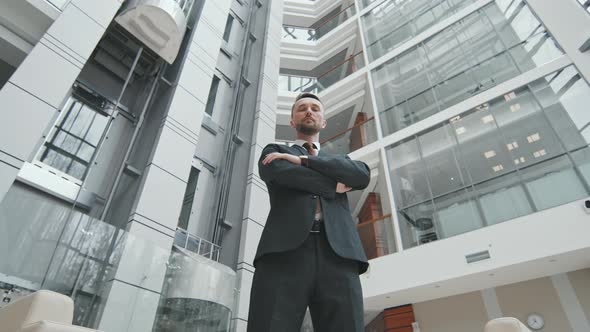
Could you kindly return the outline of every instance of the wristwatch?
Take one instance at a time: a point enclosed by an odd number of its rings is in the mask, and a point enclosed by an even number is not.
[[[301,164],[302,166],[307,167],[308,167],[308,160],[309,162],[308,156],[302,155],[304,156],[300,156]]]

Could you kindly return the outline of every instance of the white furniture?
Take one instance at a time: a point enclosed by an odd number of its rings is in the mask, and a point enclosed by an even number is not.
[[[64,295],[54,292],[45,290],[41,290],[17,300],[0,309],[0,330],[3,332],[90,332],[94,330],[72,325],[74,306],[72,299]]]
[[[525,325],[516,318],[508,317],[503,317],[501,318],[493,319],[487,323],[485,327],[484,332],[532,332]]]

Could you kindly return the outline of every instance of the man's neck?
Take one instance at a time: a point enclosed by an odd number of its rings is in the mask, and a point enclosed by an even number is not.
[[[307,142],[313,143],[314,142],[319,142],[319,133],[317,133],[313,135],[306,135],[299,132],[297,132],[296,137],[299,140],[303,140]]]

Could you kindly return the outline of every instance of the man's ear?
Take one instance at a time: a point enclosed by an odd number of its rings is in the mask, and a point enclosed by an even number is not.
[[[320,128],[324,129],[327,125],[327,122],[324,118],[324,120],[322,120],[322,127]]]
[[[290,127],[295,128],[295,124],[291,118],[290,123]]]

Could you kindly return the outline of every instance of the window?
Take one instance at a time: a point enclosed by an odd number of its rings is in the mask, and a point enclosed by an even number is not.
[[[194,200],[195,195],[197,188],[197,183],[199,174],[199,170],[192,166],[186,188],[181,211],[179,221],[178,227],[187,230],[190,218],[192,207]]]
[[[80,180],[84,180],[87,170],[100,142],[108,122],[109,115],[101,108],[107,104],[101,98],[81,89],[76,90],[64,108],[64,113],[56,123],[51,135],[40,150],[39,158],[41,162]]]
[[[213,78],[209,93],[205,111],[207,114],[212,115],[213,110],[216,98],[218,88],[220,80],[219,77],[218,77],[214,75]]]
[[[232,26],[233,24],[234,18],[232,15],[228,15],[228,18],[226,22],[225,30],[223,36],[223,40],[226,40],[224,41],[229,42],[229,40],[231,33]]]

